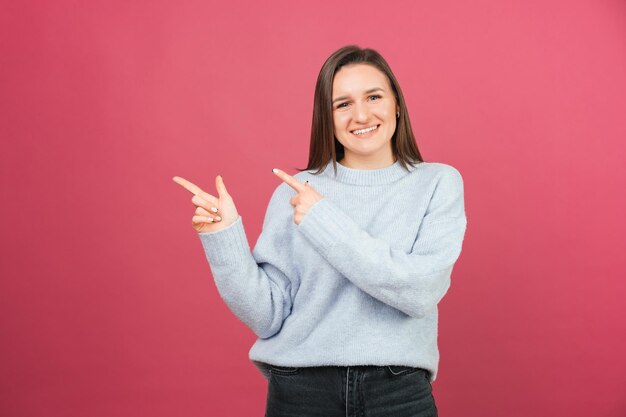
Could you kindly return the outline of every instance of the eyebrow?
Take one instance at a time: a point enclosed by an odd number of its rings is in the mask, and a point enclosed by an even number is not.
[[[364,92],[366,93],[364,94],[368,94],[379,90],[384,92],[384,89],[383,89],[379,87],[374,87],[376,88],[372,88]],[[340,97],[338,97],[333,100],[332,102],[333,104],[337,101],[348,99],[350,97],[344,96]]]

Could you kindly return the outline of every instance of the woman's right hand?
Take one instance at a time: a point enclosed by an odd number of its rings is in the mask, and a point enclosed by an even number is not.
[[[192,226],[198,233],[207,232],[214,232],[225,228],[232,224],[239,216],[232,198],[227,191],[223,181],[222,177],[218,175],[215,180],[218,198],[204,191],[199,187],[183,178],[177,176],[173,177],[173,181],[180,185],[194,195],[191,200],[196,209],[195,213],[192,219]]]

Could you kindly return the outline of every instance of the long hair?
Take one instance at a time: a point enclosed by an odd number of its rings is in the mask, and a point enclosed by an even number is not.
[[[331,160],[336,173],[336,163],[344,157],[344,146],[334,137],[334,130],[332,100],[332,89],[334,77],[338,70],[344,66],[352,64],[366,64],[374,66],[386,75],[393,90],[400,112],[395,131],[391,139],[393,155],[407,171],[407,164],[413,165],[423,161],[417,146],[411,126],[407,108],[399,83],[384,58],[375,50],[368,48],[361,48],[356,45],[348,45],[337,50],[326,60],[321,69],[317,79],[314,96],[314,103],[308,165],[305,169],[296,168],[301,171],[308,170],[318,170],[313,174],[318,174]]]

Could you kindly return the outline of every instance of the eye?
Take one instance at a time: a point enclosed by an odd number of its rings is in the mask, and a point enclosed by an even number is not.
[[[375,98],[379,99],[383,98],[379,95],[372,95],[368,97],[371,98]],[[378,101],[376,100],[375,100],[373,101]]]
[[[336,108],[338,109],[343,107],[341,106],[347,105],[347,103],[340,103]]]

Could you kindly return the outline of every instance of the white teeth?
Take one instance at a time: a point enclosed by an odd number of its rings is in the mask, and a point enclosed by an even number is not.
[[[351,133],[358,134],[363,134],[374,130],[379,126],[373,126],[373,127],[365,129],[357,130],[356,130]]]

